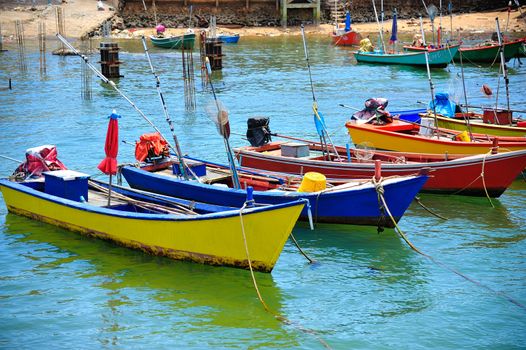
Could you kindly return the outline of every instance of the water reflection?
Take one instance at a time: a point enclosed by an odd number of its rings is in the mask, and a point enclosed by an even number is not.
[[[21,274],[32,280],[30,286],[50,301],[46,306],[33,305],[36,314],[53,312],[54,308],[69,308],[74,323],[85,317],[89,319],[100,317],[96,322],[97,338],[102,345],[113,344],[123,344],[123,340],[138,334],[139,342],[147,342],[148,332],[154,334],[166,327],[177,333],[168,335],[165,344],[193,330],[213,329],[237,327],[246,323],[246,332],[255,338],[246,344],[258,344],[263,333],[268,341],[294,345],[294,338],[281,331],[281,324],[265,311],[257,299],[248,271],[202,265],[155,257],[116,246],[110,243],[90,238],[11,214],[6,215],[3,231],[15,260],[25,260],[25,271],[11,271],[19,280]],[[282,295],[270,274],[255,273],[263,297],[271,309],[279,312],[282,307]],[[19,291],[3,297],[8,299],[24,299],[29,305],[33,303],[23,296],[27,292]],[[54,286],[54,293],[49,292],[50,285],[44,281],[42,276],[63,281]],[[157,320],[163,317],[171,320],[171,325],[161,326]],[[82,285],[82,292],[73,290],[69,291],[71,285]],[[81,305],[90,305],[88,310]]]

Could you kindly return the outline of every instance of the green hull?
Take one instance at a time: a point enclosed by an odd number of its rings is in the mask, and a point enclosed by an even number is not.
[[[375,53],[355,52],[354,55],[357,61],[367,63],[390,64],[402,65],[421,66],[426,66],[425,52],[408,52],[396,54],[383,54]],[[428,58],[430,67],[446,67],[458,50],[458,47],[453,47],[455,48],[436,50],[428,52]]]
[[[462,58],[463,62],[498,62],[500,58],[499,55],[499,45],[489,45],[487,46],[481,46],[465,48],[461,48],[454,57],[454,61],[460,62],[460,54],[462,54]],[[524,38],[519,40],[507,43],[504,46],[504,52],[505,60],[508,61],[515,57],[519,57],[523,46]]]
[[[189,34],[178,36],[173,36],[165,38],[159,38],[154,36],[150,36],[150,40],[154,46],[159,47],[170,49],[193,49],[195,43],[195,39],[196,35],[193,33]]]

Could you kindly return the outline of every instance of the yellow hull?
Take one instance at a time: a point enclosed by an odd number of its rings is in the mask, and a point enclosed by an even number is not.
[[[440,154],[483,154],[491,151],[492,145],[492,141],[481,142],[442,141],[417,135],[410,135],[393,132],[380,132],[370,127],[354,126],[350,123],[347,124],[348,131],[354,144],[357,145],[363,144],[376,149],[390,150],[402,152],[410,152]],[[499,143],[499,152],[526,149],[526,142],[513,142],[512,144],[508,143]]]
[[[526,128],[524,127],[508,126],[504,125],[484,124],[481,122],[471,121],[470,124],[472,132],[475,133],[499,136],[526,137]],[[460,120],[449,118],[437,116],[438,122],[439,127],[454,130],[461,131],[468,130],[465,120]]]
[[[142,214],[142,216],[156,216],[152,218],[134,218],[135,214],[131,213],[112,215],[116,210],[99,208],[91,211],[92,205],[73,202],[66,204],[49,200],[4,186],[0,186],[9,211],[24,216],[88,235],[116,242],[127,247],[138,249],[157,255],[161,255],[180,260],[189,260],[201,263],[216,265],[224,265],[248,268],[247,255],[241,225],[241,219],[237,211],[226,213],[189,217],[159,214]],[[274,266],[284,246],[303,207],[303,203],[270,210],[247,209],[242,217],[250,258],[254,269],[261,271],[270,272]]]

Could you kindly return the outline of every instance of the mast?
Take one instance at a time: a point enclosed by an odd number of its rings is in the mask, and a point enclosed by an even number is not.
[[[424,50],[428,79],[430,87],[431,96],[431,100],[433,105],[433,113],[435,124],[435,130],[434,128],[438,138],[438,122],[436,112],[435,96],[434,87],[431,77],[428,54],[428,50]],[[424,34],[422,17],[420,17],[420,23],[422,34],[423,35]]]
[[[507,107],[508,117],[510,126],[512,123],[512,119],[510,110],[509,87],[509,82],[507,66],[506,64],[504,52],[504,47],[501,35],[499,21],[498,16],[496,19],[496,26],[499,45],[499,49],[501,65],[505,82],[506,91]],[[496,100],[496,109],[498,102],[498,97]]]
[[[373,6],[374,11],[377,24],[380,36],[380,38],[382,46],[382,52],[386,53],[383,37],[383,32],[380,26],[377,10],[375,4],[375,0],[372,0]]]

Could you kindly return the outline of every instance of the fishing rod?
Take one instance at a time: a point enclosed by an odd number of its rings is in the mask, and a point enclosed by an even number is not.
[[[224,142],[231,171],[234,188],[240,189],[241,187],[237,171],[233,157],[231,148],[228,139],[230,132],[229,122],[228,117],[228,112],[222,108],[218,99],[216,95],[214,86],[211,79],[211,75],[212,73],[209,59],[206,57],[205,61],[207,78],[211,88],[217,110],[217,116],[216,114],[218,128],[220,133],[223,137]]]
[[[161,84],[160,79],[155,70],[152,63],[147,46],[146,41],[144,36],[141,37],[143,46],[151,71],[154,76],[156,80],[156,87],[166,120],[170,128],[175,146],[176,155],[179,163],[179,167],[182,174],[185,180],[189,179],[186,169],[187,167],[184,161],[182,151],[181,153],[180,145],[178,141],[172,121],[169,115],[168,111],[162,91],[160,85]]]
[[[95,67],[90,63],[88,58],[83,55],[70,44],[61,34],[57,33],[56,35],[59,40],[66,46],[76,55],[83,59],[86,65],[105,83],[109,85],[118,93],[136,110],[143,119],[153,127],[155,131],[159,133],[163,139],[167,140],[158,128],[129,98],[117,87],[115,83],[107,78]],[[168,146],[173,149],[175,148],[167,141]]]
[[[510,111],[509,87],[508,71],[505,59],[503,41],[501,35],[499,21],[498,16],[496,19],[497,38],[498,36],[499,49],[501,64],[502,69],[504,78],[506,91],[507,107],[509,123],[512,124],[512,118],[509,111]],[[496,100],[496,108],[498,103],[498,94]]]
[[[383,36],[383,31],[380,27],[379,19],[378,18],[378,14],[376,9],[375,0],[372,0],[373,6],[374,11],[377,24],[380,36],[382,47],[383,52],[386,52],[385,47]]]
[[[438,122],[436,114],[436,110],[435,95],[433,82],[431,78],[431,75],[429,63],[428,50],[426,49],[425,48],[424,53],[425,58],[429,85],[430,85],[431,99],[433,106],[433,114],[435,123],[435,127],[438,128]],[[423,38],[424,36],[423,21],[421,15],[420,17],[420,25]],[[438,138],[438,134],[437,132],[437,136]]]
[[[1,155],[0,154],[0,158],[4,158],[4,159],[19,163],[23,163],[25,161],[21,161],[7,156]]]
[[[335,147],[333,142],[328,132],[323,118],[318,111],[318,106],[313,83],[311,70],[306,40],[304,29],[304,25],[302,23],[301,29],[304,51],[307,64],[311,88],[312,97],[313,101],[313,109],[315,118],[315,122],[318,133],[320,137],[320,142],[321,140],[323,145],[324,143],[329,155],[327,143],[325,139],[325,135],[327,137],[339,161],[341,161],[341,158]],[[321,133],[318,127],[318,126],[321,126]]]

